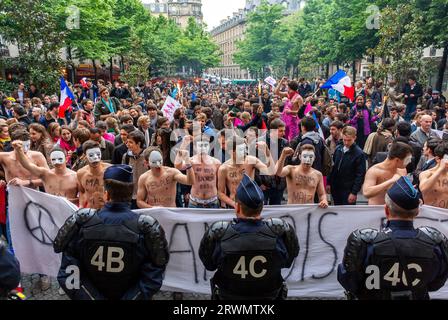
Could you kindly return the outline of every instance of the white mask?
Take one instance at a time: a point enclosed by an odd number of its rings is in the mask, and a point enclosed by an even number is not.
[[[152,151],[149,157],[149,164],[150,168],[161,168],[163,165],[163,158],[160,152],[156,151]]]
[[[51,163],[54,165],[60,165],[65,164],[66,158],[63,152],[61,151],[55,151],[51,153],[50,156]]]
[[[203,154],[208,154],[210,150],[210,144],[208,142],[202,141],[201,142],[197,142],[196,146],[197,148],[198,153]]]
[[[99,148],[93,148],[86,151],[87,158],[89,162],[90,163],[92,164],[97,163],[101,161],[101,149]]]
[[[307,165],[312,166],[315,160],[315,156],[314,152],[309,150],[306,150],[302,152],[300,156],[301,163]]]
[[[23,141],[23,143],[22,144],[24,153],[26,153],[30,150],[31,142],[30,140],[26,140],[28,141]]]
[[[412,155],[407,156],[404,160],[404,166],[407,167],[412,161]]]

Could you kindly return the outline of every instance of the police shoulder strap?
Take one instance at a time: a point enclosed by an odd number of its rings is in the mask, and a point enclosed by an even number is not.
[[[391,240],[391,242],[394,247],[399,260],[399,265],[403,270],[405,276],[408,281],[404,286],[409,287],[409,283],[410,279],[409,275],[407,271],[407,266],[405,258],[401,250],[400,249],[392,230],[390,228],[387,233],[386,231],[385,234],[387,238]]]

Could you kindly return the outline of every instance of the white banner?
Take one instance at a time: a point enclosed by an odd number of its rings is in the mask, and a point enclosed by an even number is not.
[[[267,207],[263,213],[263,217],[282,217],[295,227],[300,242],[300,253],[290,270],[284,270],[283,275],[288,283],[290,297],[343,297],[343,289],[337,281],[337,265],[341,263],[347,239],[351,232],[357,229],[369,227],[379,229],[385,219],[384,208],[380,206],[350,206],[333,207],[323,210],[313,205],[308,206],[295,206]],[[48,236],[53,237],[66,218],[74,212],[73,206],[63,199],[24,188],[11,188],[9,197],[13,245],[24,273],[44,273],[56,277],[59,256],[53,253],[52,246],[48,244]],[[235,216],[232,210],[171,209],[160,208],[156,209],[135,211],[141,214],[149,214],[158,220],[164,228],[169,243],[170,259],[163,284],[162,290],[182,292],[193,292],[206,294],[210,292],[209,280],[214,273],[206,271],[201,262],[198,253],[200,242],[207,227],[216,221],[233,219]],[[448,235],[448,210],[424,206],[415,224],[417,228],[426,225],[435,227]],[[436,293],[432,293],[431,297],[448,299],[448,284]],[[28,226],[25,219],[31,220],[33,224]]]
[[[174,117],[174,114],[177,109],[181,107],[181,105],[178,101],[174,99],[170,96],[168,96],[167,95],[166,100],[161,110],[164,116],[170,120],[170,122],[173,121]]]
[[[78,208],[65,199],[35,191],[31,189],[12,186],[8,186],[8,196],[9,218],[12,242],[15,254],[20,263],[20,268],[22,273],[38,273],[56,276],[59,269],[61,256],[54,253],[53,247],[52,243],[59,229],[64,223]]]
[[[273,87],[275,87],[277,83],[275,79],[271,76],[267,77],[264,81]]]

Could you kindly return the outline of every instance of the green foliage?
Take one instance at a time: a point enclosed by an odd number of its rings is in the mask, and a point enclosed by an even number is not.
[[[198,76],[207,68],[213,67],[219,65],[219,48],[212,40],[209,34],[205,32],[203,28],[197,24],[194,18],[190,17],[186,28],[181,37],[178,38],[175,46],[176,64],[179,66],[184,66],[193,70],[194,74]]]
[[[285,66],[287,58],[288,49],[288,28],[282,22],[284,8],[280,5],[269,5],[265,0],[253,13],[248,16],[246,35],[245,39],[237,44],[238,51],[234,58],[235,62],[248,69],[253,73],[260,72],[263,68],[270,67],[277,67]]]
[[[25,0],[21,1],[7,0],[3,0],[0,12],[0,33],[5,40],[18,46],[20,57],[12,59],[3,59],[0,64],[10,68],[15,68],[19,70],[26,68],[28,72],[25,73],[25,81],[36,84],[48,92],[56,92],[59,85],[58,78],[61,69],[64,65],[59,53],[64,45],[63,39],[66,37],[67,31],[60,28],[57,18],[57,10],[60,5],[59,0]]]
[[[399,4],[395,7],[385,7],[382,11],[382,21],[379,33],[380,41],[376,48],[367,52],[383,58],[384,63],[380,63],[370,66],[374,70],[378,77],[385,79],[390,75],[400,84],[404,84],[407,77],[411,74],[415,74],[420,81],[425,82],[428,77],[434,70],[434,66],[430,60],[422,59],[424,46],[423,46],[425,35],[421,26],[424,20],[423,13],[411,4]]]
[[[448,48],[448,34],[446,30],[446,21],[448,17],[448,1],[441,0],[308,0],[303,10],[286,19],[281,18],[281,8],[263,3],[248,19],[248,27],[245,40],[240,43],[235,59],[243,68],[249,68],[252,72],[261,70],[264,66],[276,66],[278,75],[291,66],[298,67],[299,74],[303,76],[314,76],[321,66],[331,63],[339,66],[361,60],[368,55],[376,57],[375,64],[371,69],[377,77],[386,78],[391,76],[400,81],[411,72],[416,73],[422,82],[434,69],[434,62],[422,59],[423,48],[433,45],[439,48]],[[379,13],[379,26],[375,23]]]
[[[0,34],[4,40],[19,46],[20,57],[16,59],[7,58],[0,60],[0,66],[22,70],[26,76],[25,81],[35,83],[51,92],[58,92],[58,78],[66,63],[62,59],[62,54],[66,48],[68,64],[74,65],[74,59],[94,61],[109,63],[112,57],[120,56],[126,68],[124,77],[130,81],[140,81],[147,78],[149,66],[166,75],[173,73],[184,66],[191,68],[199,75],[205,68],[216,66],[219,62],[218,46],[212,41],[208,33],[192,19],[184,32],[174,21],[161,17],[152,17],[139,0],[20,0],[1,0],[0,19]]]

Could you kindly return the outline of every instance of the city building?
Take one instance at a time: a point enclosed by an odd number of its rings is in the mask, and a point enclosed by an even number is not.
[[[243,40],[246,28],[247,14],[252,12],[261,4],[262,0],[246,0],[246,4],[244,8],[234,13],[226,19],[222,20],[218,26],[211,30],[212,37],[219,46],[222,53],[220,66],[215,68],[211,68],[207,70],[207,73],[223,78],[236,79],[247,79],[251,78],[250,74],[248,70],[241,69],[239,65],[234,62],[234,55],[237,50],[237,42]],[[285,7],[284,15],[288,15],[291,14],[303,8],[305,4],[305,0],[269,0],[269,4],[280,4]]]
[[[203,23],[202,4],[202,0],[155,0],[154,2],[148,3],[144,3],[145,8],[147,8],[153,15],[157,16],[161,15],[172,19],[180,26],[184,29],[187,25],[190,17],[194,17],[197,23],[201,24]]]
[[[250,75],[248,70],[241,69],[239,65],[234,62],[234,55],[237,50],[237,42],[243,40],[246,27],[246,11],[241,8],[238,12],[233,14],[233,16],[221,21],[220,25],[211,31],[211,35],[214,41],[219,45],[221,52],[221,59],[220,66],[208,70],[208,73],[222,78],[237,79],[249,79]]]
[[[423,58],[426,59],[433,59],[437,62],[435,63],[440,63],[442,59],[443,55],[443,49],[437,49],[431,46],[431,47],[426,48],[424,49]],[[442,92],[444,92],[448,94],[448,63],[445,68],[444,79],[442,86]],[[438,71],[435,71],[429,78],[429,85],[434,88],[436,85],[438,75]]]

